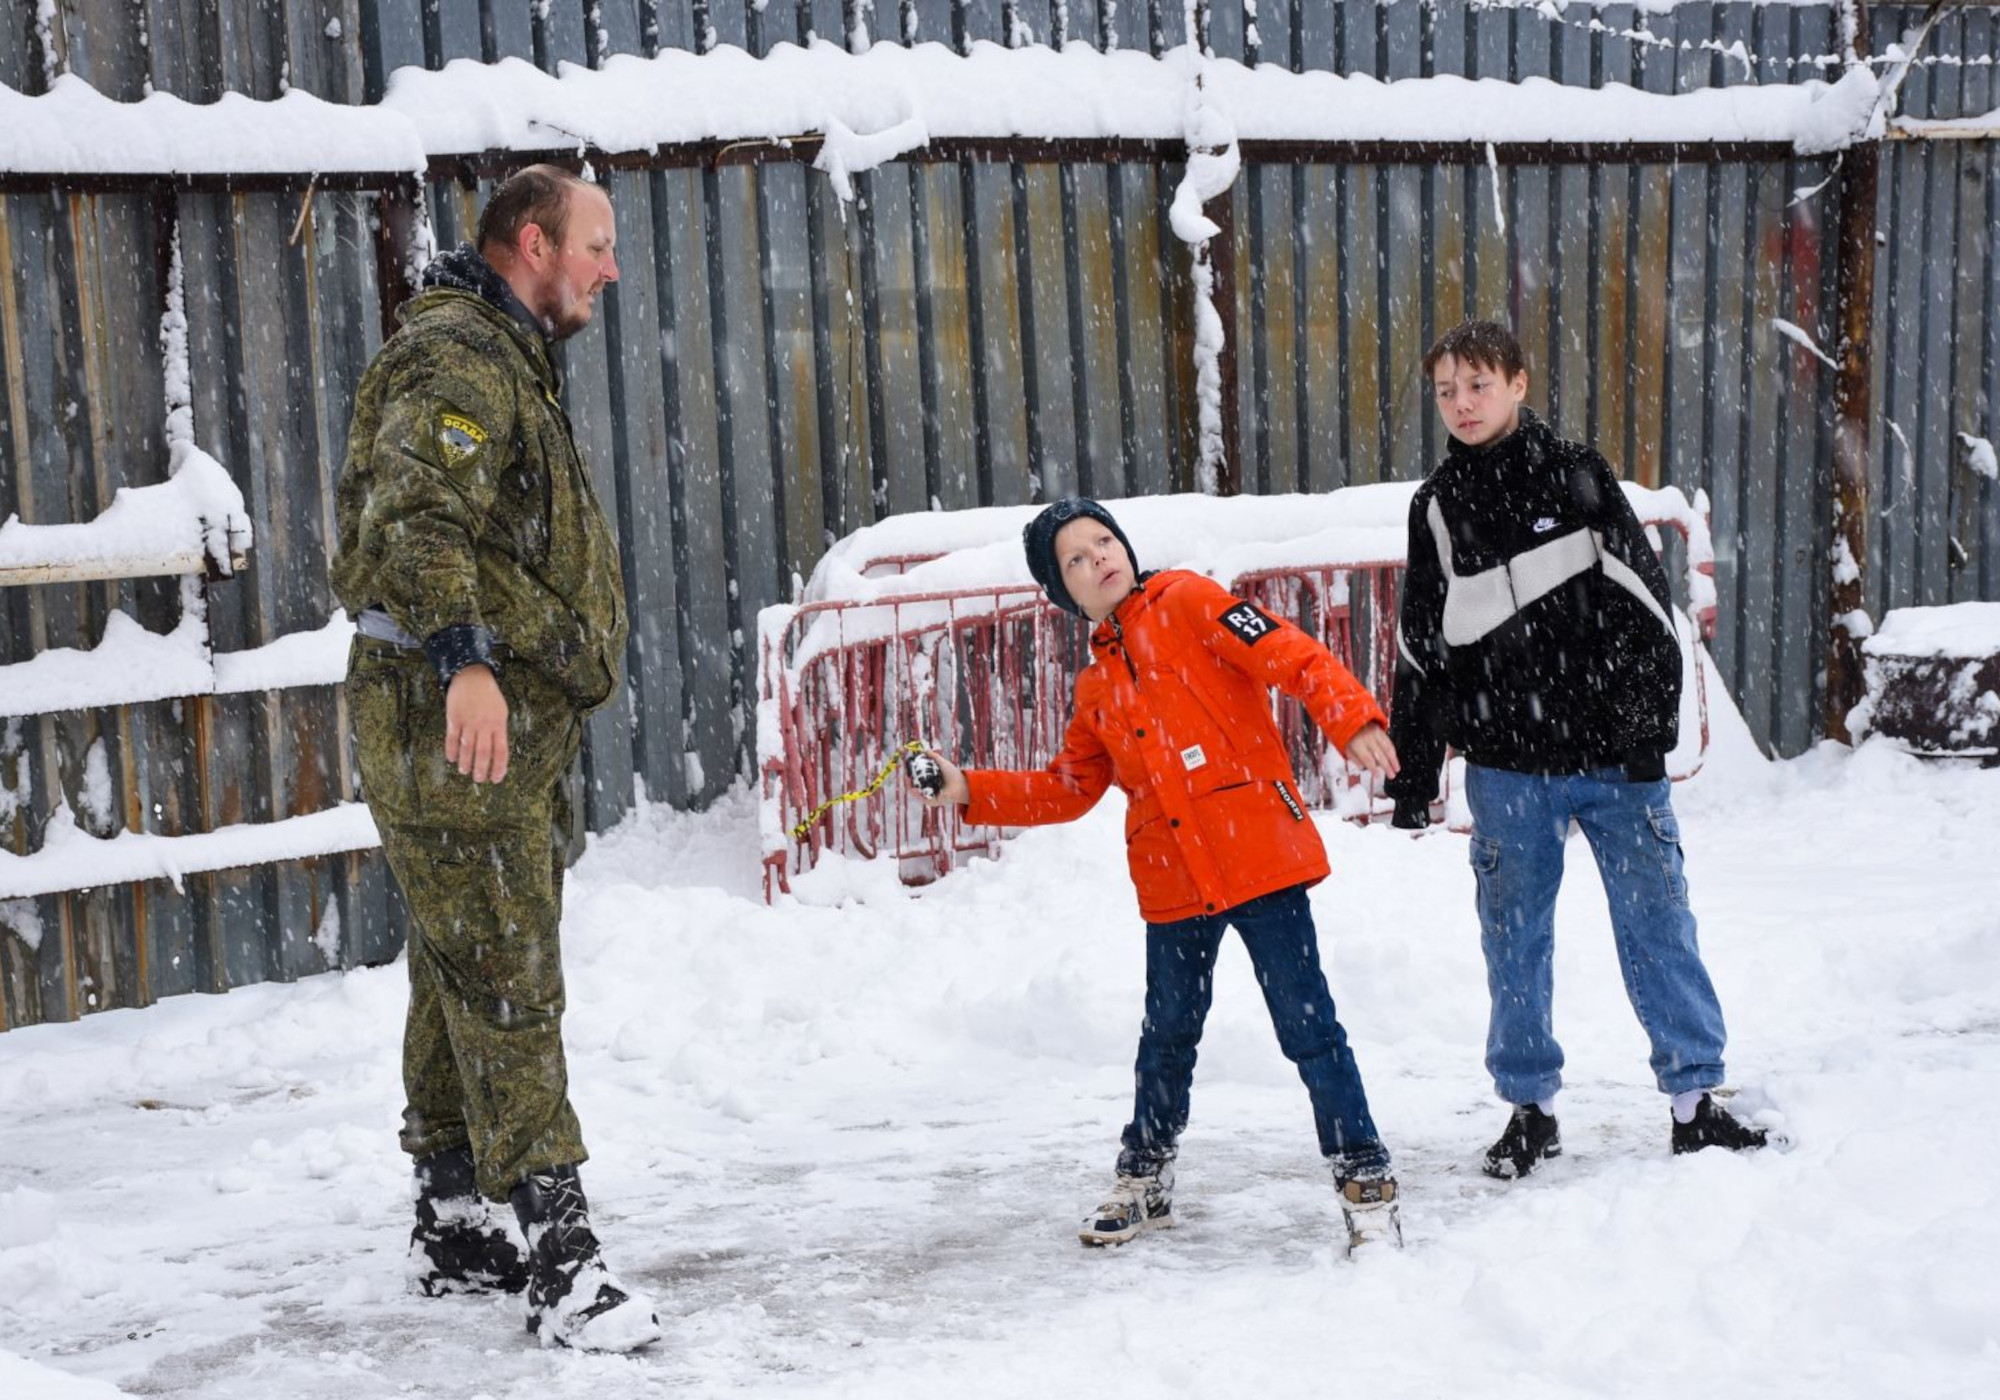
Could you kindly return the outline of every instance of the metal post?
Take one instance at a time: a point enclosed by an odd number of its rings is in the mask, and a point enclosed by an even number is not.
[[[1870,138],[1844,151],[1834,192],[1839,216],[1835,298],[1840,335],[1834,393],[1834,432],[1832,452],[1832,538],[1823,737],[1846,741],[1848,715],[1866,692],[1859,644],[1867,631],[1864,605],[1868,539],[1872,332],[1880,143]],[[1867,49],[1867,15],[1863,6],[1853,6],[1854,56]]]
[[[414,292],[416,244],[422,217],[423,188],[419,181],[413,178],[386,184],[377,195],[376,244],[376,269],[383,338],[387,339],[396,330],[398,309]]]

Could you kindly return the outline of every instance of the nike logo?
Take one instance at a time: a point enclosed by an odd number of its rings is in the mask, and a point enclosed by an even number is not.
[[[1534,533],[1540,534],[1549,532],[1557,527],[1558,521],[1552,517],[1541,517],[1534,521],[1531,527]]]

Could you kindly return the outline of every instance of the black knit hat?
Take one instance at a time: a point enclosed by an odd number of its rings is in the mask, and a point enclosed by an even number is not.
[[[1100,522],[1124,545],[1136,579],[1139,572],[1135,554],[1127,537],[1110,513],[1094,499],[1073,496],[1064,498],[1046,507],[1023,530],[1023,543],[1027,564],[1034,579],[1042,586],[1050,600],[1062,609],[1080,617],[1086,616],[1068,592],[1054,553],[1055,538],[1063,526],[1078,518],[1088,518]]]

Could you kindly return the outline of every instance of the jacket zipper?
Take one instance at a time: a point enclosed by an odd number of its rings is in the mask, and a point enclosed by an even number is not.
[[[1109,618],[1117,643],[1117,649],[1125,663],[1136,689],[1138,685],[1137,673],[1124,638],[1122,624],[1114,612]]]

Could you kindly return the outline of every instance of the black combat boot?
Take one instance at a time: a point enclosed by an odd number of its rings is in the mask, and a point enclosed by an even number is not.
[[[1501,1179],[1515,1179],[1529,1174],[1541,1162],[1559,1157],[1562,1149],[1557,1119],[1534,1103],[1516,1106],[1502,1135],[1486,1153],[1483,1164],[1484,1174]]]
[[[1686,1124],[1674,1119],[1671,1134],[1672,1150],[1675,1155],[1690,1153],[1712,1147],[1721,1147],[1734,1151],[1762,1148],[1767,1145],[1767,1132],[1743,1123],[1714,1101],[1711,1095],[1703,1093],[1691,1118]]]
[[[459,1147],[416,1160],[414,1173],[415,1217],[408,1258],[408,1279],[411,1290],[427,1296],[495,1291],[519,1293],[528,1285],[528,1266],[519,1246],[490,1213],[487,1202],[476,1192],[474,1160],[469,1147]]]
[[[657,1341],[662,1334],[652,1300],[624,1286],[604,1265],[599,1244],[588,1219],[587,1205],[575,1166],[563,1166],[529,1175],[511,1192],[511,1200],[529,1247],[526,1327],[544,1347],[565,1346],[587,1351],[628,1352]]]

